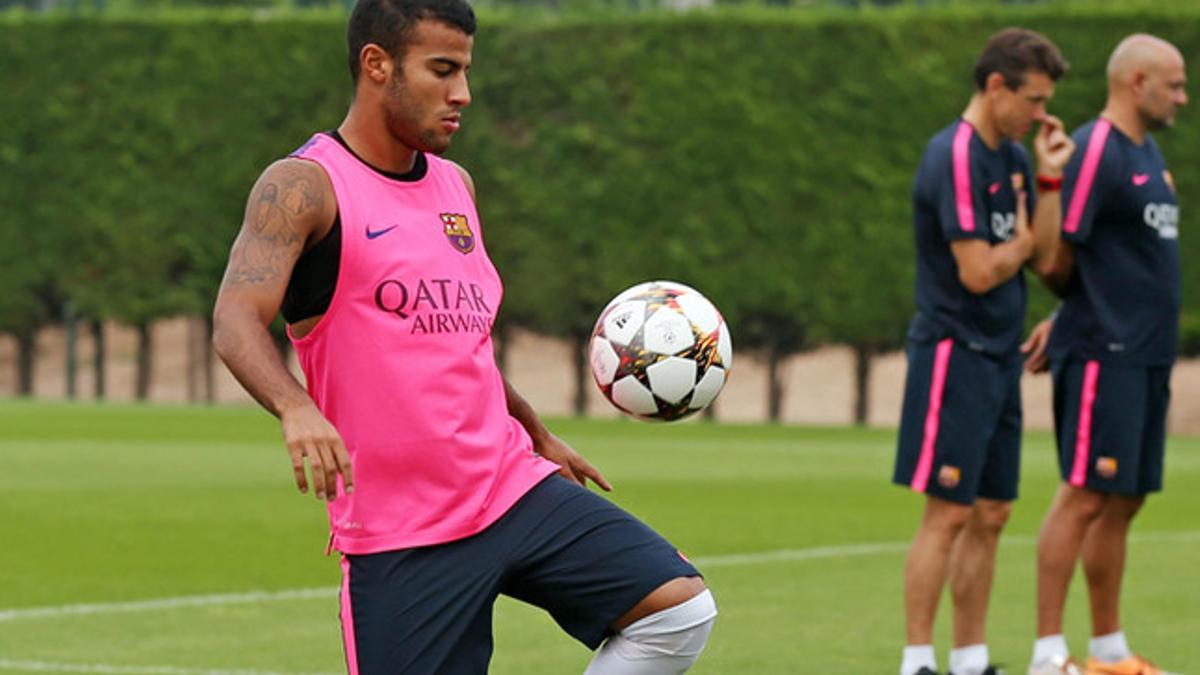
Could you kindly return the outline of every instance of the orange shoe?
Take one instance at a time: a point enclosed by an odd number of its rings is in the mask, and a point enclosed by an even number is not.
[[[1102,662],[1094,658],[1089,658],[1085,675],[1172,675],[1157,667],[1152,663],[1137,654],[1119,662],[1113,663]]]
[[[1037,665],[1031,665],[1027,672],[1027,675],[1084,675],[1084,670],[1073,658],[1067,657],[1055,657],[1049,661],[1041,663]]]

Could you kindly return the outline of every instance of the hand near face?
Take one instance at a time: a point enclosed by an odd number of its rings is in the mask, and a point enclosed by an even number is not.
[[[1052,115],[1046,115],[1034,139],[1034,147],[1038,163],[1038,174],[1057,179],[1076,148],[1074,141],[1065,133],[1061,120]]]

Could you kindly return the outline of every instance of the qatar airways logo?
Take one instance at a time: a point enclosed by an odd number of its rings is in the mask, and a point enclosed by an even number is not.
[[[374,303],[377,308],[410,323],[409,334],[475,333],[480,334],[490,334],[493,323],[493,312],[482,288],[478,284],[447,278],[430,278],[409,281],[388,278],[377,285],[374,294]]]
[[[1178,239],[1178,229],[1179,209],[1177,205],[1166,203],[1148,203],[1144,209],[1144,221],[1146,225],[1156,230],[1161,239]]]

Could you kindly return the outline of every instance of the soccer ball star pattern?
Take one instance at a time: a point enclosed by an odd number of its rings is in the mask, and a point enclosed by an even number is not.
[[[639,284],[621,293],[609,303],[594,326],[589,351],[591,369],[596,382],[604,396],[620,410],[639,419],[665,421],[681,419],[701,410],[714,400],[726,381],[732,364],[732,343],[728,328],[718,310],[699,292],[683,284],[667,281],[653,281]]]

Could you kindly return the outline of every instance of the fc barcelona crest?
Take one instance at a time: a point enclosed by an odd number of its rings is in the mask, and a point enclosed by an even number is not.
[[[938,476],[938,482],[944,489],[953,490],[958,486],[961,476],[960,468],[949,465],[943,465],[940,470]]]
[[[466,216],[462,214],[442,213],[440,215],[445,235],[452,246],[462,254],[470,253],[475,247],[474,236],[469,226]]]

